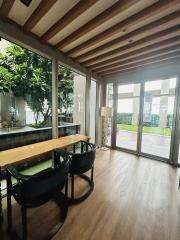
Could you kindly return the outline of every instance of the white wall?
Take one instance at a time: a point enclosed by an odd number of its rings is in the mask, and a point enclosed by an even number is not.
[[[166,79],[169,77],[173,77],[179,75],[180,75],[180,63],[173,63],[175,64],[170,64],[153,68],[151,67],[142,68],[142,70],[135,71],[127,73],[122,74],[124,73],[114,75],[107,77],[105,77],[105,82],[111,82],[128,83],[134,83],[146,81],[161,79]]]

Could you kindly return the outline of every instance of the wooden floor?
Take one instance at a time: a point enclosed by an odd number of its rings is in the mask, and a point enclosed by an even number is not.
[[[180,170],[173,168],[167,164],[144,158],[139,158],[133,155],[116,151],[104,151],[98,150],[95,166],[95,188],[93,194],[84,202],[79,205],[70,207],[67,219],[64,225],[58,233],[54,236],[53,240],[143,240],[180,240],[180,192],[178,188],[178,179],[180,174]],[[46,221],[42,221],[43,227],[45,229]]]

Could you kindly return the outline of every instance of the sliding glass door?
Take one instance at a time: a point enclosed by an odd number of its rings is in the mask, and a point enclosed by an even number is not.
[[[170,151],[172,130],[174,115],[175,90],[176,84],[176,79],[172,77],[172,79],[152,81],[145,83],[144,93],[143,116],[143,120],[141,152],[163,158],[169,159]]]
[[[114,126],[116,130],[113,136],[117,148],[127,150],[131,152],[165,161],[169,161],[173,151],[174,137],[174,121],[176,109],[176,91],[177,79],[175,78],[161,80],[149,81],[141,83],[122,85],[118,84],[114,100],[117,103],[113,106],[116,106]],[[179,153],[179,164],[180,162],[180,151]]]
[[[138,128],[139,118],[139,114],[140,92],[140,84],[131,84],[127,85],[119,85],[118,88],[118,99],[117,106],[116,127],[116,146],[122,148],[131,150],[136,151],[137,147]]]

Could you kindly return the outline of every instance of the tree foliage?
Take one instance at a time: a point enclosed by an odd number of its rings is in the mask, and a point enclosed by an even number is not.
[[[51,107],[52,103],[51,99],[52,93],[51,61],[39,55],[21,47],[14,44],[10,44],[6,49],[6,54],[0,54],[0,92],[4,93],[12,91],[15,96],[24,98],[28,105],[34,113],[35,121],[35,126],[38,126],[38,118],[41,113],[44,119],[40,125],[43,126],[47,125],[48,121],[50,120],[52,111]],[[60,109],[66,109],[70,106],[72,106],[73,80],[74,75],[72,71],[63,67],[59,67],[59,79],[60,83],[59,85]]]
[[[12,85],[11,79],[12,81],[12,74],[5,68],[1,66],[0,67],[0,92],[2,92],[4,94],[8,92],[9,92],[10,89]]]

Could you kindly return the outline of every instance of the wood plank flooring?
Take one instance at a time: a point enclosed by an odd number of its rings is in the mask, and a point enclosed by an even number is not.
[[[178,181],[180,174],[180,170],[172,167],[164,163],[148,159],[117,151],[104,151],[98,150],[95,165],[95,189],[91,196],[85,201],[78,205],[70,207],[67,219],[60,231],[54,236],[53,240],[180,240],[180,191],[178,188]],[[84,185],[78,181],[76,194],[80,194],[80,190],[84,189]],[[44,230],[46,222],[42,220]],[[4,201],[4,208],[7,206]],[[5,234],[0,236],[5,236]]]

